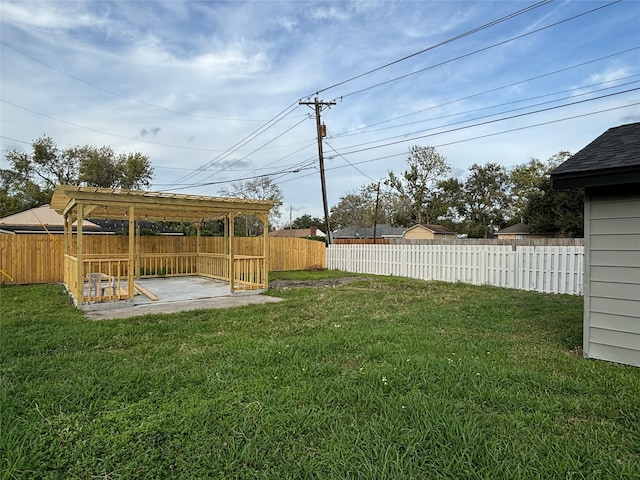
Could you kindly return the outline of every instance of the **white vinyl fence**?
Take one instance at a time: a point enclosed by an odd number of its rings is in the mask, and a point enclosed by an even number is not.
[[[583,295],[583,270],[584,246],[518,246],[514,248],[510,245],[369,245],[339,244],[328,246],[326,256],[326,268],[359,273],[402,276],[418,279],[468,283],[480,285],[485,284],[509,288],[542,292]]]

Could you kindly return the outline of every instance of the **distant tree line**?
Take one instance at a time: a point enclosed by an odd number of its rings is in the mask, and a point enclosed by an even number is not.
[[[348,227],[372,227],[375,223],[407,228],[418,223],[437,223],[470,237],[492,237],[497,230],[522,221],[528,224],[532,233],[543,233],[566,237],[583,237],[583,189],[553,190],[549,177],[550,171],[572,155],[562,150],[544,162],[534,158],[509,170],[495,162],[471,165],[466,173],[458,177],[450,176],[451,168],[444,157],[432,146],[412,146],[409,150],[406,170],[398,174],[390,170],[383,182],[363,185],[360,189],[345,193],[331,209],[330,216],[332,230]],[[142,189],[150,185],[154,172],[148,157],[138,152],[117,154],[109,147],[71,146],[60,150],[50,137],[43,136],[33,142],[31,152],[12,150],[6,154],[9,168],[0,169],[0,214],[4,216],[48,203],[56,185],[63,184],[130,189]],[[240,198],[270,200],[278,203],[268,216],[271,224],[279,220],[283,191],[267,176],[244,181],[234,182],[220,190],[220,195]],[[256,218],[248,216],[237,219],[235,234],[242,236],[261,235],[264,226]],[[324,225],[323,219],[302,215],[284,228],[305,228]],[[221,235],[224,229],[222,221],[214,221],[200,226],[204,235]],[[195,226],[186,224],[176,224],[171,228],[195,235]]]
[[[509,170],[493,161],[484,165],[472,164],[464,176],[458,177],[449,176],[451,169],[445,158],[432,147],[410,147],[406,170],[399,174],[390,171],[382,184],[370,184],[343,195],[331,209],[330,219],[333,230],[345,227],[372,227],[375,221],[401,227],[407,227],[420,223],[441,224],[460,234],[466,234],[470,237],[492,237],[497,230],[521,222],[528,223],[532,233],[553,234],[564,237],[583,237],[583,189],[557,191],[551,188],[549,172],[572,155],[562,150],[544,162],[534,158]]]

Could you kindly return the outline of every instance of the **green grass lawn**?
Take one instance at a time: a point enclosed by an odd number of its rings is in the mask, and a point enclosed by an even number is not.
[[[382,277],[363,277],[339,286],[292,288],[270,292],[287,300],[281,303],[92,322],[71,306],[63,287],[51,285],[0,288],[1,313],[0,454],[2,478],[127,479],[205,478],[332,479],[640,479],[640,369],[582,358],[573,351],[581,344],[582,298],[493,288]],[[274,274],[272,279],[311,280],[344,276],[336,272]]]

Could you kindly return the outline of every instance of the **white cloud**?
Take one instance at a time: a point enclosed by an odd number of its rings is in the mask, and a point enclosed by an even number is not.
[[[2,15],[5,21],[8,21],[24,28],[34,27],[41,29],[58,31],[61,30],[67,30],[80,27],[92,27],[104,25],[104,19],[92,14],[87,13],[73,8],[74,4],[55,2],[3,2],[2,7]]]
[[[310,13],[310,17],[315,20],[334,20],[343,22],[347,20],[351,17],[350,13],[344,8],[339,5],[333,5],[329,6],[324,5],[312,9]]]

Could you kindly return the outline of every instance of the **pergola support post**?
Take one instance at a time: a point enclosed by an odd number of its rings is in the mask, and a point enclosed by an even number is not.
[[[201,223],[197,223],[195,224],[196,232],[196,274],[200,274],[200,265],[201,243]]]
[[[268,289],[269,266],[270,250],[270,240],[269,233],[268,214],[260,215],[260,219],[263,223],[263,259],[262,272],[264,284],[264,288]]]
[[[135,262],[135,222],[134,218],[135,212],[134,206],[130,204],[128,211],[129,233],[129,251],[127,279],[127,296],[129,300],[132,300],[134,296]]]
[[[135,263],[134,278],[140,278],[141,272],[141,267],[140,269],[141,261],[141,235],[140,222],[139,221],[135,222],[135,231]]]
[[[234,223],[234,214],[229,212],[228,217],[228,248],[229,268],[228,266],[229,276],[230,292],[233,293],[235,289],[234,280],[235,282],[235,273],[234,250],[234,232],[235,228]]]
[[[84,273],[83,250],[83,225],[84,205],[80,202],[77,207],[77,266],[76,264],[77,272],[77,281],[76,298],[78,303],[80,304],[84,303]]]
[[[64,218],[64,238],[65,242],[64,247],[64,253],[70,255],[72,252],[72,230],[73,218],[71,214],[67,213]]]

